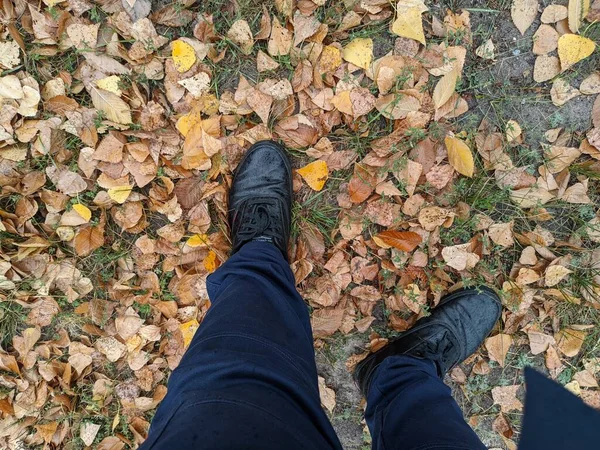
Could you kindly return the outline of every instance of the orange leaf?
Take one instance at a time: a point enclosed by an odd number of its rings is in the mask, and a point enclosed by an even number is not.
[[[413,251],[422,241],[422,239],[420,235],[414,232],[406,231],[398,231],[391,230],[387,231],[384,231],[375,236],[386,244],[400,250],[407,252]]]
[[[74,239],[74,244],[75,250],[78,256],[86,256],[104,244],[104,230],[100,227],[86,227],[81,229]]]

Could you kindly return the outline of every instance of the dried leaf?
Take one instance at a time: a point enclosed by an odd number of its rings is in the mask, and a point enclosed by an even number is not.
[[[117,123],[126,125],[132,123],[131,111],[129,105],[117,95],[111,92],[91,86],[90,89],[90,95],[95,108],[103,112],[109,120]]]
[[[373,56],[373,41],[369,38],[356,38],[345,46],[342,52],[343,59],[363,69],[369,69]]]
[[[455,91],[458,78],[458,73],[455,67],[440,79],[434,89],[433,93],[432,98],[434,102],[434,106],[437,110],[439,108],[447,102]]]
[[[193,47],[188,43],[180,39],[173,41],[171,45],[172,47],[171,55],[173,60],[174,65],[177,71],[181,73],[188,71],[196,62],[196,53]]]
[[[563,34],[558,41],[558,51],[561,67],[561,72],[565,71],[578,62],[590,56],[595,51],[595,43],[590,39],[574,34]],[[579,2],[583,0],[570,0]]]
[[[448,157],[450,165],[459,173],[468,177],[472,177],[474,173],[474,162],[472,153],[469,147],[460,139],[449,136],[447,136],[444,141],[448,152]]]
[[[293,43],[293,37],[291,32],[281,25],[276,16],[273,16],[272,29],[270,38],[268,42],[267,49],[270,56],[284,56],[289,54]]]
[[[386,244],[399,250],[407,252],[411,252],[423,241],[420,235],[416,233],[408,231],[398,231],[390,230],[388,231],[384,231],[378,234],[376,238],[382,241]]]
[[[227,37],[232,41],[238,45],[243,53],[249,56],[252,52],[254,41],[252,33],[248,24],[245,20],[241,19],[234,22],[230,28],[227,33]]]
[[[565,267],[559,264],[555,265],[549,266],[546,270],[544,277],[546,286],[551,287],[555,286],[560,282],[566,278],[572,271]]]
[[[94,226],[87,226],[80,229],[80,230],[75,237],[73,242],[75,250],[78,256],[87,256],[95,250],[101,247],[104,243],[104,232],[103,228]]]
[[[522,35],[524,35],[526,31],[531,25],[537,16],[539,4],[537,0],[513,0],[511,8],[511,17],[513,22]]]
[[[81,440],[83,441],[86,446],[91,446],[95,439],[101,427],[100,425],[89,422],[83,422],[80,427],[80,431],[79,435]]]
[[[303,178],[310,188],[316,191],[321,191],[326,183],[328,176],[328,167],[326,162],[321,160],[317,160],[295,171]]]
[[[523,405],[516,397],[517,392],[521,386],[519,385],[513,385],[511,386],[494,387],[492,390],[492,395],[494,403],[500,405],[501,411],[504,412],[509,412],[514,410],[521,411],[523,407]]]
[[[423,28],[421,15],[423,11],[421,7],[417,6],[409,7],[400,7],[399,5],[397,12],[397,18],[393,23],[391,29],[393,33],[399,36],[415,40],[425,45],[426,43]]]
[[[511,336],[506,334],[497,334],[497,335],[490,337],[485,340],[485,346],[488,352],[488,354],[491,360],[498,362],[501,367],[504,367],[505,362],[508,351],[513,342]]]
[[[590,6],[590,0],[569,0],[568,7],[568,26],[572,33],[578,33],[583,20],[587,16]]]
[[[554,337],[556,341],[558,349],[567,357],[575,357],[580,351],[586,337],[586,333],[580,330],[576,330],[572,328],[565,328],[556,333]]]

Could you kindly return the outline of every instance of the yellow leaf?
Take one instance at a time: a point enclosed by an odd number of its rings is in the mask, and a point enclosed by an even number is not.
[[[434,107],[437,109],[444,105],[450,98],[455,91],[458,75],[455,67],[449,72],[442,77],[437,84],[434,90],[432,98],[434,102]]]
[[[578,32],[580,27],[583,20],[587,15],[590,7],[590,0],[569,0],[568,7],[568,25],[571,32],[576,33]]]
[[[340,50],[336,47],[332,45],[328,45],[323,48],[320,59],[320,69],[321,73],[325,73],[334,72],[342,63],[342,59]]]
[[[448,153],[449,164],[459,173],[468,177],[472,177],[474,172],[474,160],[470,149],[462,140],[448,136],[445,139],[445,143]]]
[[[196,54],[194,48],[190,45],[183,41],[179,40],[172,41],[172,56],[175,67],[178,72],[182,73],[188,71],[194,64],[196,60]]]
[[[422,25],[421,10],[419,7],[411,7],[409,8],[398,8],[397,17],[392,26],[392,32],[397,35],[403,37],[415,40],[425,45],[426,43]]]
[[[369,38],[356,38],[349,43],[343,50],[342,55],[343,59],[355,65],[364,69],[369,69],[373,55],[373,41]]]
[[[595,49],[595,42],[589,39],[575,34],[563,34],[558,41],[558,53],[561,65],[561,69],[563,72],[575,64],[591,55]]]
[[[99,88],[115,94],[121,97],[122,92],[119,86],[121,83],[121,79],[115,75],[109,76],[96,81],[96,84]]]
[[[350,96],[350,91],[341,91],[336,94],[331,100],[331,104],[339,111],[345,114],[354,115],[352,104]]]
[[[321,160],[317,160],[297,170],[297,172],[313,190],[318,191],[322,190],[328,178],[328,167],[326,162]]]
[[[108,194],[111,199],[117,203],[121,204],[125,202],[129,196],[132,190],[132,186],[126,186],[119,186],[108,189]]]
[[[191,129],[197,124],[201,123],[201,114],[197,111],[193,110],[188,113],[183,115],[178,119],[176,123],[176,127],[181,134],[186,137]]]
[[[197,319],[193,319],[180,325],[180,330],[183,336],[184,343],[184,347],[187,348],[191,342],[193,337],[199,326]]]
[[[88,223],[91,218],[92,214],[89,208],[88,209],[85,205],[78,203],[73,205],[73,209]]]
[[[116,413],[112,423],[111,430],[112,431],[114,431],[120,422],[120,414]]]
[[[217,266],[217,256],[215,252],[211,250],[205,258],[204,257],[203,263],[206,270],[210,273],[211,273],[215,271]]]
[[[209,238],[207,234],[196,234],[192,236],[186,241],[186,245],[193,248],[198,247],[206,246],[209,242]]]

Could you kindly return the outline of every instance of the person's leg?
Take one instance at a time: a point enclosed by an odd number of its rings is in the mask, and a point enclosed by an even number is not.
[[[444,384],[443,377],[451,368],[465,359],[476,350],[490,332],[501,311],[499,299],[490,289],[460,291],[450,295],[427,317],[418,321],[415,326],[388,345],[359,363],[354,375],[367,401],[365,418],[371,432],[374,450],[401,448],[405,450],[448,449],[482,450],[486,448],[466,422],[458,405],[452,397],[450,388]]]
[[[238,169],[230,198],[233,247],[235,254],[208,279],[207,286],[212,305],[192,341],[178,368],[170,376],[167,393],[154,418],[143,449],[340,449],[341,445],[320,404],[312,335],[307,307],[295,288],[294,277],[285,258],[291,197],[291,170],[281,149],[276,144],[263,142],[252,147]]]

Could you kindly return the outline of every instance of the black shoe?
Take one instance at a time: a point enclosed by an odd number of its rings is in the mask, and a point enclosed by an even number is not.
[[[380,350],[370,355],[358,364],[354,372],[354,378],[366,399],[374,370],[388,357],[403,354],[433,360],[436,364],[441,379],[452,368],[463,361],[477,350],[492,330],[501,313],[501,300],[491,288],[479,287],[474,289],[459,290],[445,297],[429,316],[418,320],[414,327],[404,333]]]
[[[284,149],[278,144],[273,141],[260,141],[251,146],[238,166],[235,173],[229,196],[229,217],[233,247],[231,253],[236,253],[246,243],[252,241],[265,241],[270,242],[278,248],[287,260],[287,249],[289,240],[291,224],[291,208],[293,192],[292,185],[292,171],[290,163]]]

